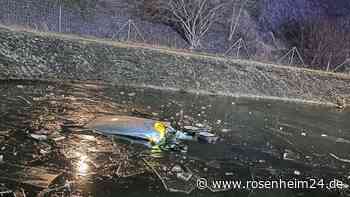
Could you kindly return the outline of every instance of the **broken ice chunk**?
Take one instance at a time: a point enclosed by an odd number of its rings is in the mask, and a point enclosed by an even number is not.
[[[214,134],[207,132],[202,132],[198,133],[198,139],[199,141],[203,141],[207,143],[214,143],[218,140],[218,136],[217,136]]]
[[[0,180],[10,181],[13,182],[30,186],[41,189],[47,189],[54,180],[61,175],[61,173],[47,170],[47,169],[33,167],[29,167],[17,165],[1,164],[0,167]]]

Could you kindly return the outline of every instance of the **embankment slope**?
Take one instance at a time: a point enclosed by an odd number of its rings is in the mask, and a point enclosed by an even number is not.
[[[35,32],[12,29],[5,27],[0,27],[0,79],[32,79],[55,80],[96,80],[121,85],[151,86],[158,88],[188,90],[186,91],[242,96],[261,97],[327,103],[335,103],[337,99],[349,97],[350,93],[350,76],[346,75],[276,65],[244,60],[234,60],[202,54],[190,53],[161,48],[154,48],[132,44],[127,44],[92,38],[86,38],[70,35]]]

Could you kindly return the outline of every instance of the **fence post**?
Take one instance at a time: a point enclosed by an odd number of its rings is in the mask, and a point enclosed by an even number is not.
[[[6,20],[7,24],[10,24],[10,19],[11,21],[10,16],[11,18],[11,12],[10,14],[11,10],[11,7],[10,0],[8,0],[7,3],[8,7],[6,8],[8,9],[7,12],[7,22]]]
[[[59,31],[61,34],[62,30],[62,3],[63,2],[59,1]]]

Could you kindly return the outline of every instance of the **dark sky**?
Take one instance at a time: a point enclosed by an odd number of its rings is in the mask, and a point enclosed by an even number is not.
[[[294,20],[314,19],[318,20],[322,17],[330,17],[334,18],[341,17],[350,16],[350,0],[262,0],[264,8],[262,10],[263,12],[261,16],[264,20],[270,22],[269,26],[273,28],[279,28],[280,25],[289,21]]]
[[[321,1],[323,3],[324,7],[325,8],[323,8],[328,15],[333,16],[346,16],[350,15],[350,0],[318,0]]]

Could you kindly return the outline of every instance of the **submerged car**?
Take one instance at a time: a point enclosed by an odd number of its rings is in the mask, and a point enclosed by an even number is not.
[[[207,142],[212,142],[214,138],[217,139],[216,135],[206,132],[199,132],[195,133],[180,131],[173,128],[169,122],[165,122],[151,119],[141,118],[129,116],[105,116],[96,119],[87,125],[86,127],[95,131],[103,135],[107,135],[118,136],[121,138],[129,140],[134,142],[141,143],[150,147],[167,145],[175,143],[178,140],[203,140],[208,139]]]

